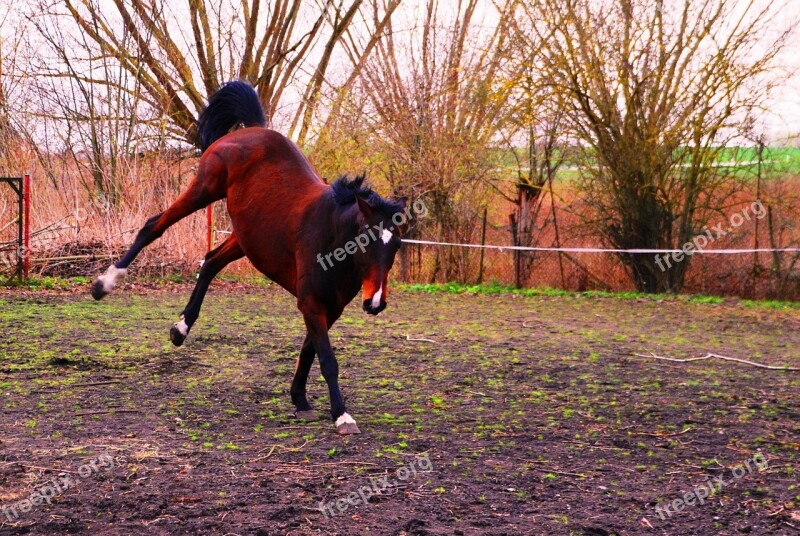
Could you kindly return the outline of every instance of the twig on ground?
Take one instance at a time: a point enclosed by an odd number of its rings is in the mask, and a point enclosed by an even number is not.
[[[263,460],[268,458],[272,455],[276,448],[280,448],[287,452],[296,452],[302,450],[311,440],[306,440],[303,444],[297,447],[288,447],[278,444],[274,444],[261,450],[256,453],[259,454],[269,449],[269,451],[266,455],[257,457],[249,462],[252,463]]]
[[[660,434],[656,433],[632,432],[628,432],[629,435],[642,436],[648,436],[660,438],[679,436],[684,434],[688,432],[694,428],[690,426],[680,432],[668,433],[664,433]]]
[[[549,467],[545,467],[543,468],[537,468],[537,470],[547,473],[557,474],[564,476],[572,476],[582,478],[586,478],[586,473],[580,473],[559,471]],[[523,462],[528,463],[547,464],[551,462],[542,460],[533,460],[527,459]]]
[[[54,468],[48,467],[44,467],[33,465],[26,464],[18,462],[11,462],[7,465],[18,465],[25,468],[29,469],[33,469],[51,472],[58,473],[63,473],[78,474],[78,471],[76,471],[65,469]]]
[[[545,473],[550,473],[565,476],[571,476],[581,478],[586,478],[586,474],[581,473],[567,472],[559,471],[551,469],[546,468],[538,469]]]
[[[800,368],[785,366],[777,366],[767,365],[747,360],[710,353],[709,353],[704,356],[693,358],[681,359],[659,356],[650,351],[650,355],[636,353],[632,354],[639,357],[643,357],[674,362],[683,363],[693,362],[715,358],[718,359],[735,362],[769,370],[790,371],[800,372]]]
[[[270,457],[274,451],[279,445],[275,444],[276,445],[272,445],[267,454],[263,456],[258,457],[252,460],[251,459],[251,463],[265,459]],[[262,451],[259,452],[263,452],[263,449]]]
[[[106,385],[117,384],[121,383],[121,380],[109,380],[107,381],[102,381],[86,383],[80,383],[76,384],[68,385],[68,387],[84,387],[97,386]]]
[[[430,339],[424,338],[411,338],[410,335],[406,334],[406,340],[410,342],[416,341],[427,342],[436,344],[436,341]]]
[[[85,416],[105,414],[116,413],[140,413],[140,410],[132,409],[110,409],[108,410],[94,411],[80,412],[75,414],[75,416]]]
[[[325,467],[329,466],[352,465],[359,465],[381,467],[379,464],[362,461],[355,461],[341,460],[341,461],[326,463],[320,463],[312,464],[314,463],[301,464],[308,467]],[[285,463],[280,465],[288,466],[297,465],[299,464],[289,464]]]

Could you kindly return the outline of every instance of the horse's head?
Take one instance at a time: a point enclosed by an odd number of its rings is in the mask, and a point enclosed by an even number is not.
[[[375,191],[356,195],[359,214],[359,232],[355,238],[355,242],[358,247],[353,257],[362,280],[363,292],[363,308],[368,314],[376,315],[386,308],[388,293],[388,274],[393,264],[395,256],[401,245],[401,231],[405,224],[407,216],[405,213],[406,199],[402,198],[390,201],[382,199]]]

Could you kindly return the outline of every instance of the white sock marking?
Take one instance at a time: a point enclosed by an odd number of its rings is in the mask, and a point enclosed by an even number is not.
[[[127,271],[126,269],[117,268],[113,265],[111,265],[104,274],[98,277],[98,279],[102,284],[104,292],[110,293],[116,285],[118,280],[122,278],[126,275]]]
[[[189,330],[188,326],[185,322],[185,321],[182,316],[179,322],[175,324],[175,326],[184,337],[187,336]]]
[[[374,294],[372,298],[371,305],[374,309],[375,308],[379,307],[382,294],[382,286],[381,286],[378,291]]]
[[[356,421],[346,412],[343,414],[336,420],[335,425],[337,428],[343,424],[356,424]]]
[[[381,236],[382,240],[384,244],[388,244],[392,237],[392,232],[387,229],[384,229]]]

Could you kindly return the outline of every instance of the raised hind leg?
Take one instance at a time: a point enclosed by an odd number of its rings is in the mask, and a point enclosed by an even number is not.
[[[206,293],[213,278],[226,266],[232,262],[245,256],[234,234],[231,234],[221,245],[207,254],[198,276],[198,280],[187,305],[181,314],[179,321],[173,325],[170,331],[170,339],[175,346],[182,345],[191,328],[197,319]]]
[[[96,279],[91,290],[92,296],[98,301],[113,290],[118,280],[126,274],[127,268],[140,252],[148,245],[160,237],[171,226],[185,217],[217,200],[224,198],[226,194],[225,183],[225,174],[223,164],[216,158],[203,158],[197,176],[190,184],[187,190],[163,212],[149,219],[137,235],[132,246],[118,262],[109,267],[107,271]]]

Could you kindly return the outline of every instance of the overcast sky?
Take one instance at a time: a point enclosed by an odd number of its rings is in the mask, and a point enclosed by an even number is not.
[[[785,86],[775,93],[769,106],[771,111],[765,115],[764,120],[772,136],[777,138],[791,136],[797,136],[800,132],[800,43],[796,43],[788,47],[780,60],[783,67],[795,73]],[[800,36],[795,36],[797,42]]]
[[[777,66],[784,73],[794,73],[784,86],[773,94],[768,104],[769,110],[761,116],[765,128],[773,141],[778,141],[782,138],[800,135],[800,32],[795,32],[790,43],[778,58]],[[777,23],[782,25],[800,21],[800,0],[786,0],[786,4]],[[767,0],[756,0],[756,4],[762,4]],[[775,33],[782,31],[782,28],[774,28]],[[744,5],[748,0],[740,0]],[[782,76],[779,72],[776,76]]]
[[[800,135],[800,73],[800,32],[797,32],[778,60],[778,65],[785,73],[794,73],[785,86],[774,92],[768,104],[768,110],[761,115],[762,124],[772,141],[779,141],[783,137]],[[19,3],[13,0],[0,0],[0,19],[5,23],[0,26],[0,37],[8,38],[20,31],[19,26],[25,24],[23,17],[19,16],[21,11],[27,11],[26,2]],[[396,15],[394,27],[396,33],[410,30],[417,25],[420,14],[424,8],[425,0],[406,0]],[[800,21],[800,0],[779,0],[787,3],[776,23],[775,33],[782,30],[778,27],[794,21]],[[491,15],[492,5],[488,0],[479,8],[485,11],[474,19],[481,24],[490,25],[497,20]],[[451,4],[455,12],[459,0],[438,0],[443,11]],[[107,2],[112,10],[111,0],[100,0],[101,5]],[[753,0],[757,6],[769,0]],[[738,0],[744,7],[751,0]],[[179,0],[178,4],[183,5],[186,0]],[[335,68],[330,74],[335,78]]]

